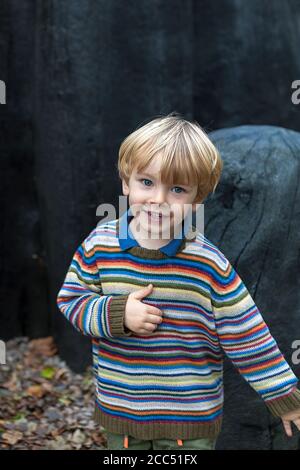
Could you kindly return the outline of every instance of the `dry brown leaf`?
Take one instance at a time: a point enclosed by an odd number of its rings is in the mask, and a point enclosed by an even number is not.
[[[54,439],[56,440],[46,442],[47,446],[47,449],[54,450],[64,450],[68,448],[64,439],[62,436],[58,436]]]
[[[55,374],[55,380],[61,379],[60,378],[68,373],[68,371],[66,369],[62,368],[58,370],[57,370]]]
[[[66,432],[64,431],[68,429],[65,427],[61,427],[63,428],[56,429],[50,433],[52,436],[52,437],[56,438],[56,437],[61,435],[64,432]]]
[[[43,382],[41,385],[41,386],[45,391],[46,392],[52,392],[53,390],[53,385],[51,383],[47,382]]]
[[[34,354],[46,356],[50,357],[56,354],[57,352],[57,348],[54,342],[54,341],[53,337],[49,336],[44,338],[36,339],[30,341],[28,347],[29,345],[29,351],[33,352]]]
[[[104,437],[96,431],[95,431],[93,432],[92,432],[90,437],[91,437],[93,441],[97,444],[99,444],[103,445],[106,441]]]
[[[23,435],[21,432],[17,431],[8,431],[4,433],[3,433],[1,437],[1,440],[5,442],[4,443],[11,445],[15,445],[16,443],[22,439]]]
[[[40,398],[44,396],[46,392],[46,390],[40,385],[34,385],[29,387],[28,387],[26,391],[26,394],[30,395],[34,397]]]
[[[8,381],[1,385],[1,387],[6,388],[11,391],[15,391],[18,390],[19,386],[19,381],[17,377],[17,373],[14,371]]]
[[[34,355],[30,353],[25,353],[24,356],[24,363],[25,367],[31,368],[29,367],[34,367],[38,366],[41,362],[41,357],[37,357]]]

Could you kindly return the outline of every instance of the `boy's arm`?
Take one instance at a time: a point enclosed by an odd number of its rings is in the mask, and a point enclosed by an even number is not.
[[[246,287],[227,259],[223,269],[219,268],[215,269],[211,278],[211,295],[212,309],[214,314],[216,327],[220,343],[224,351],[251,387],[257,391],[271,412],[275,416],[281,416],[300,407],[300,391],[296,388],[298,380],[284,358]]]
[[[130,336],[132,333],[124,327],[124,316],[127,299],[129,294],[116,296],[112,295],[103,295],[96,258],[95,249],[93,243],[93,231],[76,250],[62,286],[57,297],[57,305],[65,317],[69,320],[76,330],[86,335],[94,337],[105,337]]]

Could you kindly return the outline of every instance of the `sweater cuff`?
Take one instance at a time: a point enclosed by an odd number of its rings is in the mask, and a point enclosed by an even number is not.
[[[270,411],[274,416],[281,416],[290,411],[300,408],[300,390],[294,387],[293,391],[286,396],[278,398],[273,400],[265,401],[265,403]]]
[[[125,309],[127,301],[129,294],[124,295],[119,295],[114,297],[110,300],[109,309],[109,326],[110,332],[112,337],[119,336],[131,336],[132,332],[125,327],[124,323]]]

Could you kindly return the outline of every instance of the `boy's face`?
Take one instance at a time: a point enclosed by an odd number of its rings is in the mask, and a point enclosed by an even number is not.
[[[123,194],[129,197],[129,205],[135,220],[135,226],[139,228],[142,238],[152,239],[163,238],[173,238],[177,228],[181,226],[182,221],[190,211],[195,211],[197,205],[194,201],[197,193],[197,185],[189,186],[181,184],[168,186],[160,181],[160,157],[156,157],[143,171],[137,172],[135,167],[127,184],[123,178],[122,183]],[[159,218],[150,215],[151,211],[163,215]]]

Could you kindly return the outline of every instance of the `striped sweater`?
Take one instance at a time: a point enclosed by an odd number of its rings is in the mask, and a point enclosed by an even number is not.
[[[108,431],[144,439],[193,439],[203,437],[216,438],[221,429],[223,401],[223,350],[247,382],[260,396],[274,416],[280,416],[286,412],[300,407],[300,391],[296,388],[298,380],[284,358],[246,287],[230,263],[218,248],[192,226],[188,234],[157,250],[141,247],[133,237],[129,227],[130,216],[128,210],[121,218],[99,224],[76,250],[57,298],[58,308],[78,331],[91,337],[96,394],[94,419]],[[143,301],[160,309],[164,319],[150,336],[141,336],[124,328],[124,315],[128,294],[150,284],[155,288]]]

